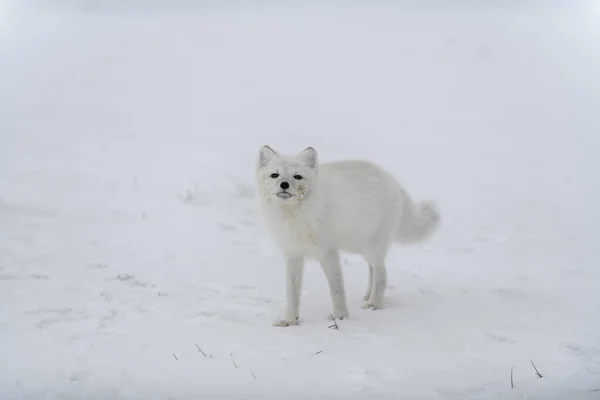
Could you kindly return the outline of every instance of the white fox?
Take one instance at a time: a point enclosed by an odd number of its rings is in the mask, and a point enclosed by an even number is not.
[[[339,259],[339,251],[361,254],[369,265],[368,282],[364,308],[381,309],[387,280],[385,262],[386,255],[393,242],[412,243],[426,240],[439,226],[440,216],[434,203],[426,202],[415,205],[394,177],[376,165],[365,161],[339,161],[319,165],[317,153],[311,146],[296,156],[281,156],[268,146],[263,146],[260,151],[257,168],[257,177],[261,209],[267,226],[286,258],[287,271],[286,275],[287,307],[285,319],[275,322],[279,327],[298,324],[304,259],[309,258],[320,261],[328,282],[333,304],[333,317],[344,320],[348,315],[343,277]]]

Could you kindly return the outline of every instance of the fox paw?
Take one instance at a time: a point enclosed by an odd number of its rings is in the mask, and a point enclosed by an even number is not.
[[[335,319],[340,320],[344,320],[349,318],[349,313],[348,311],[344,311],[342,312],[335,312],[328,315],[328,319],[331,320]]]
[[[274,326],[281,327],[286,327],[296,325],[300,324],[299,323],[299,317],[294,318],[296,319],[286,319],[277,321],[273,323]]]
[[[368,301],[364,303],[363,308],[364,309],[374,310],[378,310],[382,308],[382,306],[381,304],[377,304]]]

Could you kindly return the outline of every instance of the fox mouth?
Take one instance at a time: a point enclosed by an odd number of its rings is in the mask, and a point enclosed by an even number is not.
[[[277,196],[278,197],[282,199],[288,199],[292,197],[293,195],[291,193],[287,192],[280,192],[276,194]]]

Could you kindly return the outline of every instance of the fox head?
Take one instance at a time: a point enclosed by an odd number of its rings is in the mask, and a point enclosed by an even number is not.
[[[263,201],[279,204],[283,206],[294,206],[309,199],[317,185],[318,169],[318,156],[315,148],[309,147],[297,155],[293,156],[286,156],[280,155],[268,146],[263,146],[260,150],[257,166],[257,177],[260,196]]]

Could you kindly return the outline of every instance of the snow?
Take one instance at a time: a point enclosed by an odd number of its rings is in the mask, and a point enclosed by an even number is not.
[[[600,257],[596,242],[600,224],[597,150],[600,144],[600,97],[599,8],[585,2],[457,2],[353,3],[179,2],[105,1],[5,2],[0,5],[0,399],[195,399],[199,398],[462,399],[600,399]],[[343,255],[350,319],[338,322],[340,330],[328,329],[331,304],[325,279],[318,264],[307,265],[299,326],[282,329],[271,324],[283,309],[285,282],[282,258],[257,217],[253,166],[263,143],[289,154],[314,145],[323,161],[345,158],[370,158],[394,173],[416,200],[433,199],[440,207],[444,223],[428,243],[394,249],[389,256],[386,309],[375,311],[360,309],[368,271],[360,257]],[[544,378],[535,376],[532,359]]]

